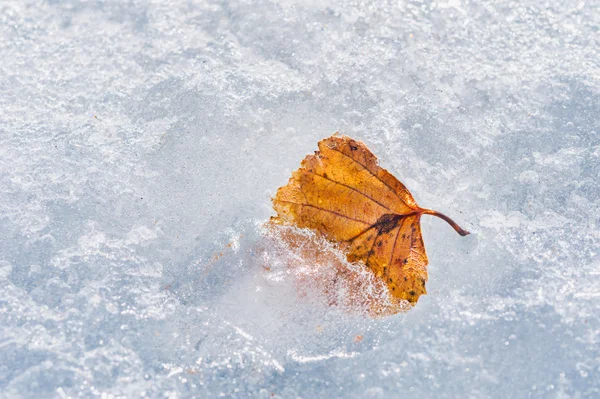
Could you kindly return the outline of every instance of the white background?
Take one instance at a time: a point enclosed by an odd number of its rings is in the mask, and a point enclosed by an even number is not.
[[[600,126],[599,2],[595,1],[301,1],[274,1],[2,0],[0,12],[0,396],[8,397],[126,396],[131,397],[440,397],[579,397],[600,395]],[[377,320],[300,299],[289,276],[268,279],[260,259],[261,245],[275,267],[292,255],[271,250],[261,237],[260,226],[272,214],[270,198],[320,140],[338,130],[367,143],[383,165],[407,185],[421,205],[442,211],[474,233],[463,239],[439,218],[423,217],[423,233],[430,260],[428,294],[408,313]]]

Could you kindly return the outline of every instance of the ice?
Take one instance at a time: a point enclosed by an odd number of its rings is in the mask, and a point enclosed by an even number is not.
[[[0,354],[0,396],[5,397],[472,397],[600,397],[600,166],[599,5],[594,1],[307,1],[27,0],[3,0],[0,6]],[[440,219],[423,218],[423,234],[430,261],[428,291],[413,310],[377,319],[301,296],[292,276],[282,266],[296,255],[268,243],[262,225],[272,214],[270,198],[320,139],[338,131],[366,142],[384,166],[405,183],[421,205],[445,212],[474,234],[461,238]]]

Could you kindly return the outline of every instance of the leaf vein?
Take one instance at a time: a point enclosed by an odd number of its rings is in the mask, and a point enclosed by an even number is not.
[[[365,225],[370,226],[371,224],[362,220],[356,219],[340,213],[327,209],[316,206],[311,204],[307,204],[297,203],[292,201],[280,200],[275,200],[278,202],[293,204],[294,205],[310,207],[315,209],[336,215],[343,218],[352,220],[361,223]]]
[[[324,179],[328,180],[333,183],[336,184],[343,186],[358,193],[374,202],[385,209],[391,212],[395,212],[372,197],[363,192],[344,183],[340,182],[337,181],[311,171],[307,170],[307,172]]]
[[[329,148],[332,150],[338,152],[360,166],[378,180],[382,182],[385,186],[389,188],[391,191],[401,202],[410,207],[400,196],[397,192],[395,192],[397,191],[384,181],[378,176],[370,170],[367,166],[336,148]]]

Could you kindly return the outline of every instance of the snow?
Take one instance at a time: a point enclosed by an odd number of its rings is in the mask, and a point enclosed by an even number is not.
[[[306,1],[28,0],[4,0],[0,6],[0,351],[0,396],[5,397],[439,397],[600,397],[600,159],[600,76],[597,2],[533,1]],[[423,234],[430,261],[428,292],[410,312],[375,319],[299,296],[292,277],[281,268],[295,254],[275,249],[263,235],[262,225],[272,213],[270,198],[319,140],[337,131],[365,141],[386,168],[406,184],[421,205],[443,211],[474,234],[461,238],[441,220],[423,217]]]

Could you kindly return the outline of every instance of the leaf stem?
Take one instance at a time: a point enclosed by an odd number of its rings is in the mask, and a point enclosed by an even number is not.
[[[470,232],[466,230],[463,229],[449,217],[441,213],[434,210],[427,209],[423,209],[423,214],[427,214],[431,215],[436,216],[444,220],[452,226],[456,232],[462,236],[465,236],[470,234]]]

